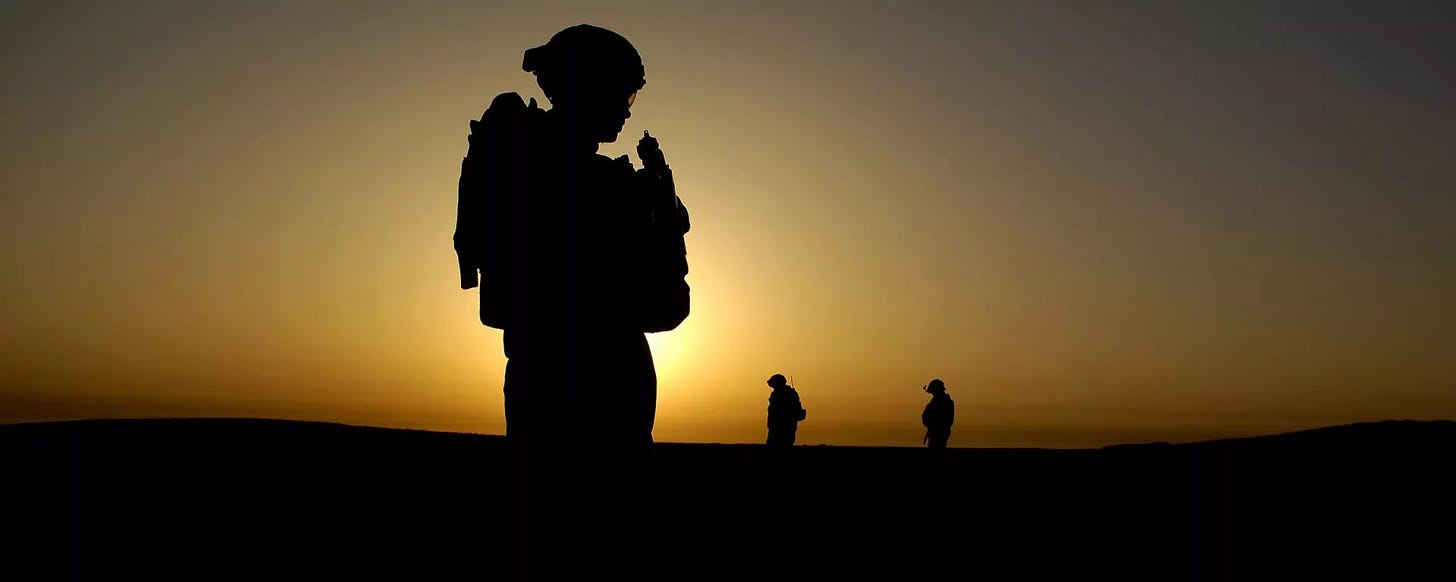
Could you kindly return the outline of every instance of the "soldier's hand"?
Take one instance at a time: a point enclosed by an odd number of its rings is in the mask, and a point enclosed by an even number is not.
[[[637,147],[637,151],[641,160],[646,168],[655,169],[662,169],[666,168],[666,164],[664,156],[659,146],[657,139],[653,137],[645,130],[644,135],[639,141]]]
[[[644,136],[640,138],[637,147],[639,154],[645,154],[649,151],[659,149],[659,143],[656,138],[650,136],[650,132],[644,130]]]

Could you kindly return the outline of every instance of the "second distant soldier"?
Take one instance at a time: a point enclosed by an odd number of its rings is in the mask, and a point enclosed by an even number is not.
[[[774,389],[769,398],[768,415],[768,436],[766,444],[775,448],[786,448],[792,446],[795,442],[798,423],[806,418],[806,412],[802,405],[798,394],[782,374],[775,374],[766,382]]]
[[[954,403],[947,393],[943,382],[939,379],[934,379],[923,389],[933,396],[922,413],[922,422],[926,429],[926,434],[923,440],[931,449],[944,449],[947,445],[954,419]]]

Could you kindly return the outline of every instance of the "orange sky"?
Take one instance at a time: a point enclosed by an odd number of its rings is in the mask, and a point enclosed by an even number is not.
[[[476,293],[458,290],[451,242],[456,182],[469,122],[502,90],[541,97],[520,56],[567,25],[588,21],[623,33],[643,54],[648,80],[623,134],[659,136],[695,225],[688,238],[694,313],[678,331],[651,336],[660,374],[658,441],[760,442],[770,373],[793,374],[809,413],[800,443],[918,445],[925,382],[942,377],[959,406],[954,446],[1091,446],[1131,440],[1190,440],[1383,418],[1456,418],[1456,172],[1449,160],[1456,149],[1456,51],[1434,18],[1402,6],[1219,12],[1214,5],[851,2],[498,5],[479,3],[45,3],[8,7],[0,38],[3,303],[0,309],[0,421],[127,416],[263,416],[492,433],[502,432],[500,334],[475,320]],[[630,137],[602,153],[632,153]]]

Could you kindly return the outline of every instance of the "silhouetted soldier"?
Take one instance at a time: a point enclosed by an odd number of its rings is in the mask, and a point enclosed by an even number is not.
[[[606,29],[581,24],[556,33],[547,44],[526,51],[522,68],[533,74],[552,107],[546,112],[512,92],[497,96],[479,121],[473,121],[470,150],[463,164],[455,245],[460,259],[462,288],[481,287],[481,322],[504,331],[506,432],[519,472],[521,575],[527,580],[652,578],[655,541],[652,441],[657,381],[645,333],[674,329],[687,316],[689,304],[683,236],[688,231],[688,214],[675,194],[671,174],[654,138],[645,135],[636,148],[646,167],[636,171],[625,155],[615,160],[596,153],[600,143],[615,142],[646,79],[640,56],[626,39]]]
[[[774,374],[766,383],[774,389],[769,398],[768,415],[768,429],[767,446],[778,448],[792,446],[795,442],[798,423],[806,418],[806,412],[802,405],[797,391],[790,385],[782,374]]]
[[[954,403],[947,393],[943,382],[939,379],[934,379],[923,390],[933,395],[922,414],[922,423],[926,428],[926,433],[923,442],[933,449],[942,449],[946,447],[954,420]]]

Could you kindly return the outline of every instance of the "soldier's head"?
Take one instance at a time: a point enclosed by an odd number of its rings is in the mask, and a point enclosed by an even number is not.
[[[777,389],[785,387],[788,385],[786,378],[781,374],[774,374],[768,379],[767,384],[771,387]]]
[[[939,379],[934,379],[923,389],[927,392],[932,394],[945,393],[946,391],[943,381]]]
[[[645,84],[645,71],[639,54],[629,41],[613,31],[582,23],[558,32],[544,45],[526,50],[523,61],[523,69],[536,75],[538,84],[552,105],[554,114],[578,131],[599,143],[614,142],[630,115],[630,107],[637,93]]]

